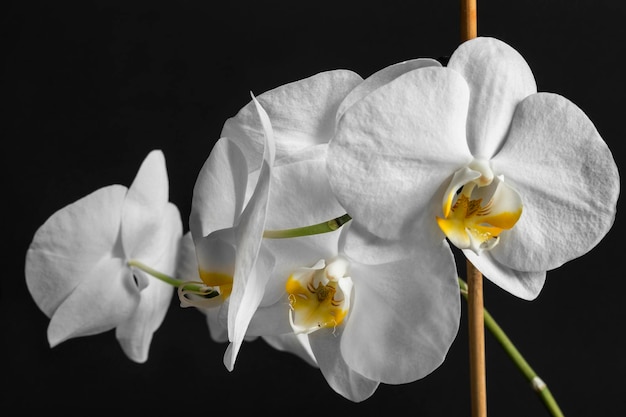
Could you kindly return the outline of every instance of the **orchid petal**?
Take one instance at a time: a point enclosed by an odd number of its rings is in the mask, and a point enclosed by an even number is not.
[[[420,250],[420,245],[413,242],[413,238],[405,235],[404,240],[396,239],[383,239],[374,235],[367,229],[367,225],[363,225],[354,219],[341,228],[351,227],[350,233],[344,236],[343,252],[352,259],[363,264],[377,264],[397,261],[409,257],[413,256],[413,253]],[[439,242],[444,240],[444,236],[442,232],[441,235],[437,240]]]
[[[238,252],[233,291],[228,301],[230,305],[227,321],[229,339],[231,342],[224,356],[224,364],[229,371],[233,370],[235,361],[242,343],[244,339],[248,334],[250,323],[255,315],[262,300],[267,282],[274,265],[274,258],[268,250],[260,246],[260,253],[255,261],[249,261],[254,263],[254,268],[244,277],[237,274],[239,264],[247,267],[246,263],[249,259],[244,258],[241,252]],[[240,297],[236,291],[236,283],[246,279],[247,283]]]
[[[553,269],[588,252],[601,240],[611,227],[614,221],[620,185],[617,167],[609,149],[588,117],[574,104],[562,96],[549,93],[539,93],[528,97],[519,105],[514,117],[508,139],[501,151],[492,161],[493,166],[520,195],[524,206],[522,216],[513,229],[501,235],[501,242],[492,251],[493,258],[507,267],[521,271],[544,271]]]
[[[169,307],[174,288],[170,285],[152,278],[147,279],[151,279],[150,285],[141,291],[141,297],[137,308],[129,319],[119,324],[116,329],[116,336],[125,354],[132,360],[138,363],[143,363],[147,361],[149,348],[152,340],[153,334],[161,324]]]
[[[189,223],[190,230],[194,239],[199,239],[217,230],[233,227],[243,208],[248,177],[248,166],[243,154],[237,145],[225,138],[218,140],[200,171],[194,186]]]
[[[307,150],[305,159],[299,160],[294,158],[287,164],[276,165],[273,170],[272,185],[266,229],[283,229],[307,226],[327,221],[345,214],[345,209],[339,204],[332,191],[326,175],[326,157],[327,145],[317,145]],[[311,155],[311,149],[316,149],[316,155]]]
[[[120,227],[122,206],[128,189],[120,185],[112,185],[98,190],[55,212],[35,233],[26,255],[25,272],[27,286],[35,302],[47,316],[51,317],[67,297],[73,292],[98,264],[109,258],[123,255],[118,240],[118,232]]]
[[[408,383],[426,376],[441,364],[457,334],[460,317],[460,296],[454,259],[447,243],[443,242],[438,246],[424,246],[410,258],[391,263],[376,265],[364,265],[352,263],[351,275],[354,285],[353,305],[346,323],[341,343],[341,353],[350,368],[370,379],[390,384]],[[321,367],[322,359],[315,353]]]
[[[379,385],[378,381],[370,379],[358,373],[348,364],[343,356],[339,354],[342,337],[343,326],[332,329],[327,328],[317,331],[308,335],[311,348],[321,371],[329,385],[338,393],[344,397],[354,402],[360,402],[368,398],[375,392]],[[362,350],[368,350],[370,345],[361,345]],[[368,346],[368,349],[363,349],[364,346]]]
[[[127,320],[134,312],[139,302],[139,292],[132,283],[132,273],[126,266],[123,260],[118,258],[104,259],[89,272],[80,283],[62,302],[52,315],[48,329],[48,338],[51,348],[70,338],[97,334],[110,330]]]
[[[523,57],[514,49],[502,41],[487,37],[478,37],[461,44],[451,56],[447,66],[461,74],[468,83],[470,91],[470,102],[467,123],[467,136],[469,147],[473,155],[478,158],[489,159],[499,150],[506,137],[511,119],[518,103],[529,95],[538,92],[532,72]]]
[[[328,142],[335,129],[335,114],[340,103],[352,88],[362,82],[362,78],[354,72],[346,70],[335,70],[320,73],[302,80],[286,84],[261,94],[257,98],[270,117],[275,137],[277,160],[298,150],[317,144]],[[254,102],[250,103],[242,108],[236,116],[227,120],[222,131],[222,136],[237,142],[249,161],[257,161],[256,155],[261,155],[265,141],[263,127],[259,124]],[[250,166],[251,171],[260,168],[260,163]]]
[[[289,322],[289,300],[283,295],[283,299],[267,307],[259,307],[251,320],[246,335],[249,336],[263,336],[278,335],[292,332],[292,328]]]
[[[228,333],[231,343],[223,360],[228,371],[233,369],[235,360],[244,337],[249,323],[263,296],[263,290],[270,274],[273,258],[269,256],[259,256],[267,212],[270,189],[270,181],[275,155],[273,131],[267,114],[255,98],[253,97],[261,123],[265,132],[266,144],[263,154],[263,162],[255,190],[244,210],[235,231],[235,239],[237,251],[233,281],[233,290],[229,300],[228,321]]]
[[[138,363],[144,363],[148,358],[148,352],[152,339],[153,334],[161,325],[169,308],[174,290],[171,285],[149,276],[145,276],[148,284],[140,293],[140,302],[132,316],[126,321],[117,326],[116,336],[126,355],[132,360]],[[163,273],[170,275],[176,271],[178,253],[182,238],[182,225],[179,211],[175,205],[168,203],[165,209],[165,214],[158,231],[158,236],[153,237],[162,249],[152,255],[150,259],[150,265]],[[135,270],[135,277],[148,274],[142,271]]]
[[[438,60],[427,58],[419,58],[394,64],[386,67],[372,74],[350,91],[337,110],[337,120],[339,120],[347,108],[366,96],[379,87],[390,82],[401,75],[412,70],[431,66],[442,67]]]
[[[535,299],[541,291],[545,283],[546,275],[545,271],[536,272],[522,271],[512,269],[501,264],[493,256],[492,251],[483,251],[479,256],[473,250],[462,250],[466,257],[485,277],[498,286],[508,292],[522,299],[531,301]]]
[[[277,350],[294,354],[302,359],[310,365],[317,368],[318,367],[314,357],[310,349],[310,345],[306,346],[298,339],[305,338],[308,344],[308,336],[304,335],[296,335],[293,333],[286,333],[279,335],[271,335],[263,336],[263,340],[272,347]]]
[[[164,156],[161,151],[151,151],[142,163],[135,178],[128,191],[124,204],[122,215],[121,237],[125,253],[129,259],[133,258],[138,259],[152,255],[156,250],[161,251],[161,242],[151,239],[155,232],[160,226],[168,200],[169,188]]]
[[[420,239],[438,242],[444,238],[435,221],[435,216],[440,213],[444,190],[442,184],[448,184],[453,173],[472,160],[465,138],[465,128],[469,92],[463,79],[455,72],[444,68],[428,67],[409,72],[382,86],[349,108],[339,123],[336,137],[330,142],[327,166],[331,185],[340,202],[356,222],[363,222],[366,229],[375,236],[391,240],[407,241],[411,239]],[[412,246],[405,245],[406,249],[399,257]]]
[[[212,340],[218,343],[223,343],[228,342],[228,329],[226,324],[226,320],[224,312],[227,311],[224,307],[227,305],[223,305],[222,307],[216,308],[207,309],[203,312],[206,314],[206,319],[210,334]]]
[[[201,279],[207,286],[218,286],[228,284],[232,284],[236,259],[235,236],[235,229],[231,228],[214,231],[205,237],[196,240],[195,247],[197,258],[198,271]],[[230,294],[224,294],[225,297]]]
[[[198,265],[195,247],[190,230],[181,237],[176,265],[175,276],[184,281],[197,281],[201,278],[198,273]]]

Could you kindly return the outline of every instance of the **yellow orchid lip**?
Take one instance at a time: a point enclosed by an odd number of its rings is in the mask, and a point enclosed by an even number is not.
[[[352,281],[346,275],[348,263],[342,256],[329,261],[328,265],[324,262],[318,262],[313,268],[301,268],[295,271],[287,280],[286,287],[290,305],[289,317],[292,328],[296,334],[308,334],[322,328],[334,328],[342,323],[349,310]]]
[[[199,274],[202,281],[206,286],[212,287],[218,290],[222,299],[226,299],[230,295],[232,291],[233,281],[233,277],[228,274],[219,272],[207,271],[199,269]]]
[[[483,251],[492,249],[499,241],[499,236],[503,231],[512,229],[521,216],[523,207],[521,198],[515,190],[506,184],[502,177],[493,177],[489,168],[480,164],[481,172],[473,170],[476,166],[466,167],[456,172],[444,196],[443,207],[444,216],[436,218],[439,226],[451,243],[461,249],[471,249],[477,254]]]

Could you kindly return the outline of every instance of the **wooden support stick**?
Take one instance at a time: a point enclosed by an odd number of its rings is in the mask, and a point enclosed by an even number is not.
[[[483,279],[482,273],[476,269],[471,262],[467,259],[468,309],[469,339],[471,405],[472,417],[487,417],[485,353],[484,318]],[[477,17],[476,0],[460,0],[460,14],[461,42],[476,38],[477,34]]]
[[[467,259],[467,263],[468,305],[469,345],[470,367],[470,385],[472,417],[487,417],[486,385],[485,358],[484,306],[483,293],[483,277],[481,272],[477,270],[471,262]]]
[[[477,27],[476,0],[461,0],[461,5],[460,9],[461,13],[461,25],[460,23],[461,31],[461,41],[463,42],[467,40],[475,38],[477,35]]]

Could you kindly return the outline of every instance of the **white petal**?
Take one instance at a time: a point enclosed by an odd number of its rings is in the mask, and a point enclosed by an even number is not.
[[[337,121],[342,116],[346,109],[379,87],[388,83],[399,76],[409,71],[430,66],[435,66],[440,67],[441,65],[438,61],[428,58],[419,58],[394,64],[380,70],[366,78],[363,82],[359,84],[348,94],[339,107],[337,114]]]
[[[310,345],[319,367],[321,371],[331,388],[344,397],[354,402],[360,402],[365,400],[371,396],[379,386],[379,382],[368,378],[360,374],[350,367],[345,358],[342,354],[338,354],[342,338],[342,327],[334,329],[326,328],[309,334]]]
[[[207,236],[196,240],[195,244],[196,260],[200,273],[216,273],[233,278],[236,257],[235,238],[235,229],[229,228],[219,230],[211,233]]]
[[[208,158],[202,167],[194,186],[189,223],[190,230],[194,239],[199,239],[217,230],[234,226],[243,208],[248,178],[248,166],[243,154],[236,144],[222,137],[214,146]]]
[[[275,166],[273,172],[271,196],[270,197],[266,229],[283,229],[307,226],[330,220],[345,214],[345,210],[336,199],[330,187],[326,173],[326,145],[318,145],[316,155],[307,155],[306,159],[289,161],[290,163]]]
[[[306,348],[298,338],[309,338],[305,335],[296,335],[292,333],[287,333],[280,335],[263,336],[263,340],[276,350],[282,351],[294,354],[307,362],[311,366],[317,367],[317,364],[313,355],[310,349],[310,345]]]
[[[410,236],[404,236],[404,240],[396,239],[384,239],[374,235],[368,231],[366,227],[353,219],[349,223],[342,226],[342,229],[350,228],[350,233],[343,233],[340,246],[345,254],[356,261],[363,264],[377,264],[397,261],[412,256],[413,252],[419,251],[419,244],[414,244],[414,239]],[[442,232],[434,244],[437,244],[445,240],[445,236]],[[424,238],[421,242],[426,242],[430,239]]]
[[[328,170],[331,185],[340,202],[352,217],[373,235],[391,240],[420,239],[438,241],[443,238],[434,218],[440,213],[443,193],[453,173],[472,160],[465,140],[465,122],[469,97],[466,83],[456,72],[443,68],[429,67],[408,72],[376,90],[349,108],[340,121],[336,137],[329,143]]]
[[[125,354],[132,360],[138,363],[143,363],[147,361],[149,348],[152,340],[153,334],[160,326],[170,305],[172,296],[174,291],[174,287],[157,279],[153,278],[145,289],[141,291],[141,298],[137,308],[129,319],[117,325],[116,336]]]
[[[207,318],[206,318],[212,340],[218,343],[223,343],[228,342],[228,330],[226,322],[227,310],[224,306],[217,308],[212,308],[205,311]]]
[[[390,384],[408,383],[424,377],[437,368],[443,361],[457,334],[460,317],[460,295],[454,259],[447,243],[443,242],[438,248],[423,248],[411,258],[387,264],[371,265],[352,264],[351,276],[354,283],[353,304],[347,319],[341,343],[341,351],[345,361],[352,369],[370,379]],[[316,354],[319,363],[321,358]]]
[[[247,336],[262,336],[279,335],[292,332],[292,328],[289,322],[289,301],[285,295],[281,300],[268,307],[261,307],[257,309],[248,327]]]
[[[470,91],[470,103],[467,124],[468,143],[472,153],[476,158],[490,159],[499,149],[505,139],[515,108],[520,101],[537,90],[533,74],[523,57],[515,50],[504,42],[488,37],[480,37],[465,42],[458,47],[452,55],[447,66],[461,74],[468,83]]]
[[[161,151],[151,151],[143,161],[135,178],[128,191],[122,213],[122,244],[128,259],[135,258],[143,258],[146,254],[150,254],[159,249],[159,243],[153,241],[151,237],[160,226],[168,200],[169,187],[164,155]]]
[[[151,276],[141,271],[135,271],[135,276],[145,275],[148,284],[140,293],[140,302],[134,313],[127,321],[120,324],[116,330],[116,336],[127,356],[135,362],[142,363],[148,359],[148,352],[153,334],[161,325],[169,308],[174,291],[174,287]],[[159,227],[157,236],[152,236],[161,250],[152,254],[149,259],[143,262],[164,274],[172,276],[176,269],[179,247],[182,242],[182,225],[178,209],[171,203],[166,206],[164,218]]]
[[[609,149],[590,120],[579,108],[564,97],[548,93],[539,93],[529,97],[518,106],[508,139],[502,150],[492,161],[494,169],[520,194],[524,207],[521,217],[513,229],[501,236],[501,240],[491,253],[502,264],[519,271],[544,271],[553,269],[588,252],[604,237],[614,222],[620,185],[617,167]]]
[[[139,303],[139,293],[134,285],[131,271],[120,258],[114,258],[101,261],[61,303],[52,316],[48,329],[48,336],[49,342],[52,347],[68,339],[76,337],[97,334],[110,330],[129,319]]]
[[[258,96],[258,100],[267,112],[272,122],[276,143],[277,160],[300,149],[327,142],[334,132],[336,111],[340,103],[350,90],[361,82],[362,78],[353,72],[345,70],[334,70],[320,73],[304,79],[283,85]],[[262,127],[259,123],[254,103],[250,102],[234,117],[227,120],[222,131],[222,136],[237,142],[244,152],[248,160],[256,160],[252,157],[262,153],[264,140]],[[251,170],[259,169],[260,163],[251,166]]]
[[[464,250],[463,252],[467,258],[486,278],[506,291],[520,298],[527,300],[534,300],[539,294],[545,282],[546,275],[545,271],[537,272],[519,271],[505,266],[498,262],[492,255],[491,251],[483,251],[480,255],[476,255],[472,250]]]
[[[233,289],[229,300],[228,323],[228,333],[232,346],[224,359],[226,368],[232,371],[235,360],[251,319],[263,296],[265,285],[269,277],[269,273],[273,267],[272,258],[268,256],[258,257],[265,227],[270,189],[270,181],[275,154],[272,127],[264,110],[253,97],[265,133],[266,145],[263,155],[263,162],[254,193],[244,210],[235,231],[235,238],[237,254],[235,262],[235,270],[233,280]]]
[[[191,232],[187,232],[181,239],[178,254],[175,276],[179,279],[186,281],[199,281],[200,279],[198,272],[198,264],[196,256],[195,247],[191,236]]]
[[[121,221],[122,205],[128,189],[120,185],[112,185],[98,190],[55,212],[35,233],[26,255],[25,272],[27,286],[35,302],[47,316],[51,317],[59,306],[84,280],[88,279],[93,270],[102,260],[116,256],[123,257],[122,250],[118,243],[118,234]]]

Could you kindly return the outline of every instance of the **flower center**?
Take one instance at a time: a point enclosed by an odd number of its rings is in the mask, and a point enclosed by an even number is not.
[[[437,217],[438,224],[452,244],[461,249],[470,249],[477,254],[484,250],[491,250],[499,241],[499,236],[503,231],[511,229],[518,221],[522,212],[522,205],[521,198],[516,191],[505,183],[503,177],[495,177],[486,162],[474,161],[473,163],[455,173],[449,186],[444,195],[443,206],[444,217]]]
[[[311,268],[299,268],[287,279],[286,288],[289,298],[290,306],[289,317],[292,328],[296,334],[307,334],[320,329],[328,327],[333,328],[341,324],[348,312],[350,304],[350,295],[352,287],[352,279],[346,275],[348,271],[349,263],[345,258],[339,256],[330,260],[327,265],[323,259]]]

